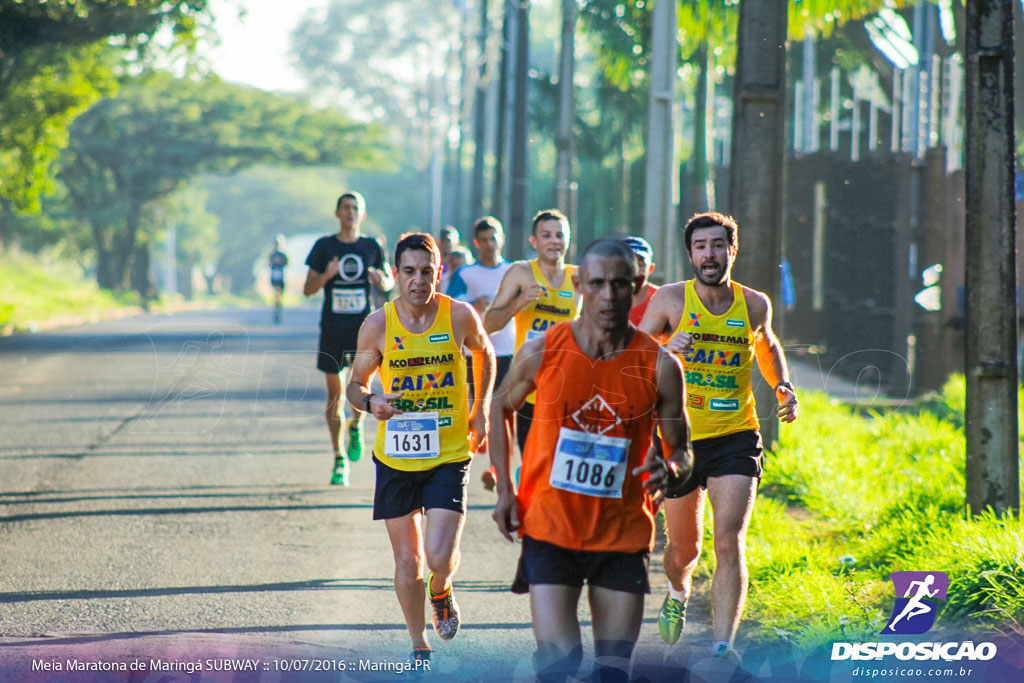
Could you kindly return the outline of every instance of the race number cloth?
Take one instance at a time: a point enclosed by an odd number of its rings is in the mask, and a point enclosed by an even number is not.
[[[324,299],[321,316],[321,328],[358,330],[363,320],[371,312],[370,299],[371,286],[367,272],[368,268],[387,269],[383,248],[373,238],[360,236],[353,242],[343,242],[335,235],[328,235],[317,240],[306,259],[306,265],[318,273],[325,273],[329,262],[336,256],[339,260],[338,274],[324,285]]]
[[[657,402],[656,364],[659,352],[657,343],[645,333],[636,330],[626,349],[611,357],[596,359],[587,356],[577,343],[570,323],[559,323],[547,332],[544,354],[536,379],[537,395],[533,421],[523,457],[518,498],[520,506],[520,533],[570,550],[632,552],[653,548],[655,529],[653,507],[633,469],[642,463],[649,445]]]
[[[516,327],[516,338],[515,347],[516,351],[527,341],[540,337],[549,329],[560,322],[575,320],[579,315],[579,297],[572,286],[572,276],[578,267],[566,264],[564,278],[559,288],[552,287],[542,272],[536,259],[528,261],[535,281],[541,286],[541,296],[514,316]],[[527,403],[535,403],[535,394],[531,393],[527,398]]]
[[[385,393],[402,393],[402,397],[391,402],[404,414],[379,422],[373,453],[380,461],[391,468],[406,471],[423,471],[445,463],[469,459],[468,411],[466,371],[466,362],[455,336],[451,320],[451,298],[438,294],[438,309],[431,327],[421,334],[412,334],[402,324],[394,302],[385,303],[386,344],[379,372]]]
[[[751,382],[755,338],[752,332],[742,286],[732,281],[733,303],[724,314],[716,316],[709,313],[695,290],[693,279],[685,282],[685,306],[680,322],[673,335],[683,332],[691,335],[693,340],[691,348],[679,357],[683,363],[686,386],[687,406],[691,427],[691,439],[696,440],[715,437],[759,428]]]
[[[422,413],[413,413],[408,416],[397,416],[386,421],[385,455],[395,458],[436,458],[439,454],[440,441],[438,425],[439,421],[438,412],[424,412]]]
[[[551,487],[597,497],[621,498],[629,443],[629,439],[605,436],[561,427],[549,481]]]

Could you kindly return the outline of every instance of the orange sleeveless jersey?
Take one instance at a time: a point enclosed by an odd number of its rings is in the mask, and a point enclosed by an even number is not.
[[[537,398],[534,416],[523,459],[518,497],[520,508],[520,533],[571,550],[629,552],[653,549],[655,534],[653,506],[643,490],[641,479],[630,471],[642,463],[650,442],[658,395],[656,377],[658,345],[649,335],[637,330],[627,348],[614,358],[596,361],[585,354],[577,344],[569,322],[559,323],[547,332],[544,355],[537,376]]]

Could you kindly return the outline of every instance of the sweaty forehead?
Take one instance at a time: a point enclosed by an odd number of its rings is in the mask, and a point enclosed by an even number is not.
[[[699,240],[708,240],[721,239],[728,242],[728,234],[725,227],[717,225],[695,229],[691,235],[691,242]]]
[[[423,268],[429,266],[436,266],[433,252],[420,249],[406,249],[401,255],[402,262],[399,266],[404,267]]]
[[[597,254],[588,254],[579,267],[585,278],[614,279],[619,278],[625,278],[629,279],[635,277],[635,260],[628,259],[623,256],[605,256]]]
[[[556,232],[560,231],[568,233],[569,229],[568,224],[562,221],[553,219],[548,219],[538,222],[536,231],[538,234],[542,232]]]

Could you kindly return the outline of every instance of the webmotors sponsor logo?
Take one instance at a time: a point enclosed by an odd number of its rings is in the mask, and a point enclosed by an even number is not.
[[[733,327],[742,328],[746,327],[745,321],[738,319],[727,319],[725,324],[729,327]]]
[[[447,332],[442,334],[438,334],[430,335],[428,339],[430,343],[437,343],[450,341],[450,336]]]
[[[884,629],[879,633],[883,635],[923,635],[934,626],[937,614],[938,602],[946,600],[949,578],[943,571],[905,571],[890,573],[896,596],[891,614]],[[863,642],[859,643],[837,642],[832,645],[831,657],[833,661],[852,660],[856,661],[879,660],[890,657],[903,661],[988,661],[995,657],[998,648],[991,642],[964,641],[960,642]]]
[[[570,291],[559,291],[557,296],[564,298],[569,298],[569,299],[573,298],[573,293]]]
[[[715,411],[730,412],[739,411],[739,399],[722,399],[712,398],[709,405],[710,410]]]

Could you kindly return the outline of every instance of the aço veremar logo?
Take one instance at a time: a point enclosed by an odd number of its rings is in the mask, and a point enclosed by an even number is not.
[[[944,572],[936,571],[928,572],[900,571],[889,574],[894,587],[896,598],[892,613],[882,634],[914,635],[926,633],[934,624],[937,613],[938,601],[945,601],[949,582],[948,576]]]

